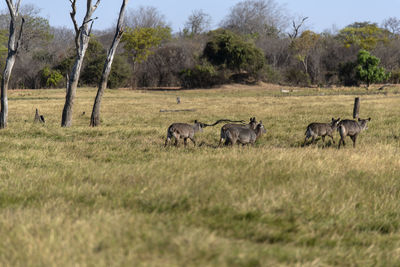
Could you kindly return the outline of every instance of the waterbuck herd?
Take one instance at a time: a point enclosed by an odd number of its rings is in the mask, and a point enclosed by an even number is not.
[[[196,120],[193,125],[185,123],[174,123],[169,126],[165,143],[165,147],[170,143],[171,139],[175,138],[174,146],[178,146],[179,139],[183,139],[185,147],[187,144],[187,139],[190,139],[196,147],[196,142],[194,137],[196,132],[201,132],[205,127],[214,126],[222,122],[230,122],[221,127],[220,138],[218,146],[222,146],[223,141],[225,146],[237,144],[248,145],[253,145],[262,134],[267,133],[261,121],[257,122],[255,117],[249,119],[250,120],[248,124],[244,124],[243,121],[234,121],[226,119],[219,120],[213,124],[207,124],[199,122]],[[367,124],[372,118],[365,119],[351,120],[347,119],[343,120],[331,118],[333,119],[330,123],[319,123],[315,122],[308,125],[305,134],[305,139],[303,145],[304,147],[308,139],[312,137],[311,144],[315,143],[317,137],[321,137],[323,142],[325,143],[325,137],[327,136],[331,137],[333,143],[335,144],[333,136],[334,132],[338,130],[340,137],[338,148],[345,145],[345,137],[349,136],[353,142],[353,147],[355,147],[358,134],[362,131],[368,129]],[[231,122],[240,122],[242,124],[235,124]]]

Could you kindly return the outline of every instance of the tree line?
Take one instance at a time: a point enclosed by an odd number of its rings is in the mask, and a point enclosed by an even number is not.
[[[127,87],[161,87],[165,86],[206,87],[232,82],[240,82],[251,83],[259,81],[303,86],[316,85],[358,85],[367,81],[362,79],[358,67],[357,57],[360,49],[379,59],[384,72],[380,74],[378,80],[397,83],[400,77],[400,60],[399,45],[400,21],[396,18],[388,18],[379,25],[372,22],[355,22],[342,29],[325,31],[320,34],[307,29],[307,18],[291,19],[286,10],[272,0],[245,0],[232,7],[229,13],[216,30],[210,30],[212,17],[200,10],[194,10],[180,32],[173,33],[167,22],[166,18],[156,7],[144,7],[134,10],[128,10],[126,17],[126,30],[116,54],[108,83],[108,88]],[[41,16],[39,7],[32,5],[23,5],[20,12],[26,21],[20,49],[10,82],[10,88],[64,88],[66,84],[66,77],[73,66],[75,54],[74,31],[68,28],[52,27],[47,19]],[[115,30],[111,28],[107,30],[92,32],[82,67],[79,86],[98,86],[106,54]],[[10,16],[4,11],[0,16],[0,64],[4,67],[6,57]]]
[[[70,0],[71,8],[70,12],[73,29],[52,27],[47,19],[40,15],[40,8],[34,5],[20,5],[20,1],[5,0],[9,8],[0,14],[0,67],[5,70],[1,78],[7,82],[6,88],[67,88],[66,103],[63,113],[63,125],[68,127],[76,86],[99,86],[98,97],[94,104],[99,103],[104,88],[132,87],[164,87],[207,88],[218,85],[235,82],[252,84],[260,81],[301,86],[329,86],[334,85],[357,86],[364,82],[367,86],[376,82],[398,83],[400,78],[400,20],[392,17],[385,20],[380,24],[373,22],[355,22],[341,29],[329,30],[318,33],[307,28],[307,17],[294,18],[281,6],[273,0],[244,0],[233,6],[228,14],[219,24],[218,29],[211,29],[212,17],[201,10],[193,10],[180,32],[173,32],[164,15],[156,7],[142,7],[125,11],[126,0],[123,3],[116,30],[112,28],[101,31],[91,30],[96,19],[92,17],[101,1],[88,0],[85,18],[80,26],[75,19],[76,11],[76,0]],[[2,87],[2,106],[6,106],[6,90]],[[0,118],[0,128],[4,128],[4,122],[7,118]],[[7,111],[2,109],[1,115],[6,117]],[[92,117],[92,125],[100,120]]]

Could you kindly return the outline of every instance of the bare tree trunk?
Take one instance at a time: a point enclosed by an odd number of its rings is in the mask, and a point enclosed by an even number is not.
[[[97,8],[101,0],[97,0],[96,4],[92,6],[92,0],[87,0],[87,11],[81,26],[79,28],[75,19],[76,11],[76,0],[69,0],[71,3],[72,11],[70,15],[74,25],[75,31],[75,38],[76,54],[77,54],[73,69],[72,69],[67,87],[65,103],[63,110],[62,116],[61,127],[70,127],[72,123],[72,110],[73,106],[79,79],[81,69],[85,54],[89,43],[93,22],[92,16],[94,12]]]
[[[11,19],[10,20],[9,36],[8,45],[8,54],[1,82],[1,100],[0,123],[0,129],[7,128],[8,110],[8,98],[7,94],[9,82],[11,75],[12,70],[14,66],[19,45],[22,35],[23,27],[25,20],[22,18],[21,26],[19,34],[18,39],[16,39],[16,22],[18,15],[20,3],[20,0],[13,4],[11,0],[6,0],[10,15]]]
[[[359,118],[360,103],[360,99],[361,98],[357,97],[355,99],[353,110],[353,119],[355,119]]]
[[[107,86],[108,77],[110,73],[115,53],[118,45],[122,37],[123,33],[123,24],[125,13],[126,6],[129,0],[122,0],[122,3],[119,15],[118,23],[116,29],[115,36],[109,51],[108,50],[108,55],[105,62],[102,74],[97,93],[94,103],[90,122],[90,126],[94,127],[100,125],[100,114],[101,102],[103,94]]]

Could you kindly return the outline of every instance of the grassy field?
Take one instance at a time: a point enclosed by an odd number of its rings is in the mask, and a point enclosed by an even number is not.
[[[120,90],[106,91],[102,108],[102,125],[95,129],[88,127],[95,89],[83,88],[79,90],[74,108],[73,127],[66,129],[60,127],[61,113],[64,101],[64,90],[9,91],[9,127],[0,133],[0,266],[297,266],[398,266],[400,259],[400,88],[393,87],[380,92],[359,88],[315,89],[295,88],[291,93],[282,93],[278,86],[249,87],[231,86],[217,90],[161,91],[140,91]],[[248,120],[252,115],[263,122],[268,132],[252,147],[213,147],[218,143],[220,126],[207,128],[197,136],[197,141],[207,145],[199,147],[163,147],[167,128],[173,122],[191,122],[196,119],[209,124],[220,118]],[[345,148],[340,150],[329,143],[324,147],[320,140],[317,145],[301,147],[306,126],[312,121],[329,122],[332,117],[351,118],[354,96],[361,96],[361,117],[372,117],[369,128],[359,136],[357,149],[353,149],[349,138]],[[46,125],[33,124],[35,107],[46,117]],[[195,112],[159,113],[159,109],[197,109]],[[176,104],[176,96],[181,96],[181,105]]]

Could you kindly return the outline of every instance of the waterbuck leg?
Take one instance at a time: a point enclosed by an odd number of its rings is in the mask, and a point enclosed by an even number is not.
[[[339,150],[342,143],[344,147],[345,143],[343,138],[342,137],[339,141],[339,142],[338,148]]]
[[[220,147],[224,139],[222,138],[220,138],[219,142],[218,147]]]
[[[312,138],[311,143],[314,144],[315,142],[315,137],[313,135]]]
[[[189,139],[193,142],[195,148],[196,145],[196,142],[194,137]]]
[[[184,145],[186,148],[187,144],[187,138],[184,138]]]
[[[308,138],[306,135],[304,142],[302,146],[304,147],[306,144],[306,142]]]
[[[335,139],[334,141],[333,135],[329,135],[331,138],[334,145],[335,143]]]
[[[178,138],[175,137],[175,141],[174,144],[177,148],[178,144]]]
[[[356,136],[351,136],[351,138],[353,142],[353,148],[357,147],[356,146],[356,142],[357,136],[355,135]]]
[[[164,148],[165,147],[166,147],[169,142],[170,142],[170,138],[168,137],[165,142]]]
[[[325,136],[322,136],[322,139],[324,145],[325,143]]]

